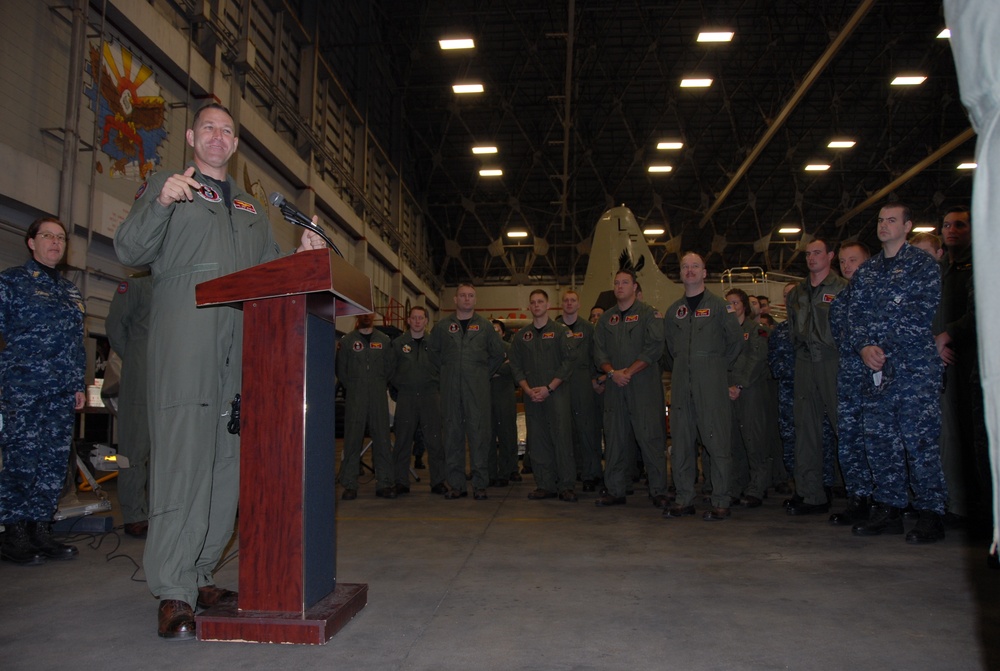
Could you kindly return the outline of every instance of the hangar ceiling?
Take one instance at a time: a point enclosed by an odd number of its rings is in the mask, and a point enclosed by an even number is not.
[[[971,198],[971,172],[955,169],[960,162],[973,159],[974,139],[961,104],[948,40],[936,37],[945,26],[939,0],[374,0],[368,10],[366,38],[381,56],[381,73],[391,90],[391,118],[405,178],[423,204],[425,221],[435,241],[434,264],[448,284],[467,277],[488,284],[581,280],[585,272],[593,229],[603,210],[622,203],[632,209],[641,225],[663,227],[664,234],[649,237],[660,268],[676,279],[680,250],[707,251],[710,273],[741,266],[759,266],[769,271],[802,272],[805,266],[797,247],[812,235],[841,240],[855,236],[877,248],[872,225],[880,202],[892,195],[910,204],[919,218],[937,224],[945,206]],[[462,34],[475,39],[473,50],[442,52],[437,40]],[[697,33],[716,27],[735,32],[731,43],[698,43]],[[318,31],[324,52],[341,56],[351,45],[325,39],[322,22]],[[919,86],[890,86],[894,76],[921,73],[927,80]],[[482,94],[457,96],[453,83],[482,82]],[[709,88],[680,88],[682,77],[711,77]],[[829,150],[828,141],[845,137],[857,142],[851,149]],[[496,145],[496,155],[472,155],[473,145]],[[803,227],[801,235],[780,235],[777,228],[790,223]],[[529,237],[518,242],[505,235],[512,227],[528,230]],[[682,140],[681,150],[657,150],[658,141]],[[824,173],[803,170],[813,160],[831,165]],[[670,173],[648,173],[653,163],[671,165]],[[479,169],[501,168],[502,177],[482,177]],[[336,12],[320,12],[321,21],[336,21]]]

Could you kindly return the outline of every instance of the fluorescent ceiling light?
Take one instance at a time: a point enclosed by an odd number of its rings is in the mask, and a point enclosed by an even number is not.
[[[797,234],[801,232],[801,228],[793,226],[784,226],[778,229],[778,234]]]
[[[807,164],[804,169],[807,171],[825,171],[832,167],[828,164]]]
[[[681,80],[680,86],[683,88],[699,88],[710,87],[713,82],[713,78],[686,78]]]
[[[475,48],[475,44],[473,38],[452,38],[448,39],[443,39],[439,40],[439,45],[442,50],[452,50],[471,49]]]
[[[730,31],[703,31],[698,34],[697,42],[729,42],[733,39],[734,33]]]
[[[649,236],[656,236],[661,235],[665,233],[665,229],[657,227],[651,227],[644,229],[643,234]]]
[[[679,141],[664,141],[658,143],[656,147],[659,150],[677,150],[683,148],[683,142]]]
[[[527,231],[518,229],[508,230],[506,234],[510,238],[526,238],[530,235]]]
[[[502,176],[503,172],[501,169],[482,169],[479,171],[479,175],[485,177],[489,177]]]
[[[473,154],[496,154],[498,150],[496,146],[475,146],[471,148]]]
[[[833,140],[828,143],[827,148],[852,148],[856,145],[856,141],[850,140]]]
[[[939,39],[951,39],[951,32],[949,28],[944,28],[936,37]]]
[[[484,92],[484,86],[480,83],[468,83],[464,84],[457,84],[453,85],[453,90],[456,94],[475,93],[480,93]]]
[[[937,229],[932,226],[917,226],[912,229],[912,233],[932,233]]]
[[[672,166],[668,165],[651,165],[647,168],[649,173],[668,173],[672,171]]]
[[[927,78],[926,76],[914,75],[909,75],[905,76],[898,76],[891,81],[891,85],[896,86],[913,86],[922,84]]]
[[[978,164],[975,162],[963,162],[958,165],[956,169],[965,170],[969,170],[976,169]]]

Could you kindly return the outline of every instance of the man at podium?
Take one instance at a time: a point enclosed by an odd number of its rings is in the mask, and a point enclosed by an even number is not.
[[[235,122],[226,107],[211,102],[197,111],[185,137],[193,152],[193,162],[182,172],[158,172],[140,187],[130,213],[115,235],[114,245],[121,263],[135,267],[149,265],[154,281],[148,354],[150,426],[151,436],[150,523],[143,565],[151,592],[159,598],[158,636],[174,640],[195,639],[194,607],[210,607],[235,598],[235,592],[214,586],[213,571],[233,531],[239,491],[239,441],[230,413],[241,382],[242,312],[231,306],[196,308],[195,285],[276,258],[280,253],[263,207],[228,176],[228,165],[238,146]],[[306,230],[297,251],[326,247],[319,235]]]

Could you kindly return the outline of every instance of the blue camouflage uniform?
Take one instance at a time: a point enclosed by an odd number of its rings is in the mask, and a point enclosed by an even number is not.
[[[866,498],[872,494],[873,481],[864,440],[863,405],[862,390],[870,379],[871,371],[865,365],[858,352],[852,350],[848,337],[851,324],[858,319],[858,307],[852,283],[837,296],[830,309],[830,323],[833,336],[837,343],[840,354],[840,364],[837,377],[838,391],[838,456],[848,497]]]
[[[6,345],[0,356],[0,402],[3,408],[3,427],[0,445],[3,455],[3,469],[0,473],[0,523],[7,525],[23,521],[50,521],[55,511],[65,478],[73,434],[75,394],[84,391],[85,357],[83,339],[84,304],[81,295],[72,282],[63,278],[54,279],[41,264],[32,259],[22,266],[10,268],[0,274],[0,332]]]
[[[794,453],[795,439],[793,405],[794,401],[794,381],[795,353],[791,340],[789,331],[790,325],[788,321],[783,321],[775,327],[768,340],[768,363],[778,388],[778,423],[783,451],[783,462],[787,473],[792,473],[794,468]]]
[[[906,507],[908,498],[907,484],[912,485],[915,508],[943,514],[947,497],[938,444],[940,425],[938,390],[941,378],[941,362],[932,336],[931,325],[940,297],[940,272],[934,260],[920,249],[904,244],[894,257],[887,259],[882,251],[860,267],[852,280],[851,317],[848,327],[850,349],[859,354],[868,344],[881,347],[886,357],[879,385],[873,375],[867,375],[863,392],[863,406],[865,437],[874,483],[873,499],[879,503],[899,508]]]

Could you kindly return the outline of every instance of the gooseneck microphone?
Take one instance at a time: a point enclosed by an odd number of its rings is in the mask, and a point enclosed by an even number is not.
[[[284,196],[277,192],[272,192],[269,197],[269,202],[280,209],[283,217],[286,221],[292,224],[309,230],[316,233],[325,241],[327,245],[343,258],[345,257],[339,249],[321,228],[312,222],[311,218],[307,216],[297,208],[286,200]]]

